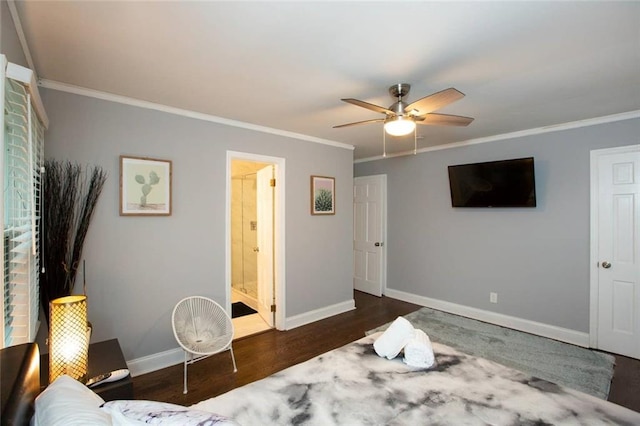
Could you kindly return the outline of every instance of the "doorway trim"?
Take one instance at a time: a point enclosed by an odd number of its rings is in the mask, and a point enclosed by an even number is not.
[[[279,330],[285,330],[286,307],[284,301],[286,300],[285,245],[285,159],[280,157],[274,157],[250,153],[234,151],[227,151],[226,158],[226,189],[225,212],[225,290],[226,299],[225,306],[228,312],[231,312],[231,279],[232,273],[231,250],[231,165],[233,160],[249,161],[276,164],[276,177],[274,212],[275,217],[274,244],[275,299],[277,307],[275,317],[275,328]]]
[[[590,266],[589,270],[590,280],[590,294],[589,335],[589,347],[598,349],[599,281],[599,276],[598,269],[599,255],[598,251],[599,243],[599,219],[598,215],[600,202],[599,198],[598,177],[598,161],[599,157],[604,155],[629,153],[638,151],[640,145],[630,145],[618,147],[590,150]]]

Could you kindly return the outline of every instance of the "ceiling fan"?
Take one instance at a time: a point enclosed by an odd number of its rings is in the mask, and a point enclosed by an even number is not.
[[[468,126],[474,119],[469,117],[455,115],[439,114],[432,112],[466,96],[454,88],[449,88],[422,98],[409,104],[402,99],[408,95],[411,86],[405,82],[390,87],[389,92],[392,97],[397,98],[397,101],[387,108],[355,99],[349,98],[340,100],[345,102],[384,114],[387,117],[350,123],[334,126],[336,128],[379,122],[384,122],[384,132],[394,136],[403,136],[415,131],[416,124],[431,125]]]

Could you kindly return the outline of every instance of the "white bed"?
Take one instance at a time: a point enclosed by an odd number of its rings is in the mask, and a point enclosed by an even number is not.
[[[116,401],[106,403],[85,386],[67,377],[55,382],[36,398],[32,424],[49,426],[98,425],[207,425],[211,426],[306,425],[419,425],[428,424],[451,425],[531,425],[535,424],[578,425],[640,425],[640,414],[607,401],[536,378],[485,359],[461,353],[447,346],[433,343],[436,365],[429,369],[410,368],[398,358],[389,360],[377,356],[372,348],[376,335],[371,335],[265,378],[189,407],[150,401]],[[16,389],[17,398],[10,398],[15,406],[33,405],[34,393]],[[34,382],[39,383],[39,371],[31,367],[22,367],[26,371],[21,380],[25,390]],[[29,424],[30,414],[21,414],[9,424]],[[30,363],[20,361],[17,365],[28,366],[38,362],[39,356],[33,355]],[[28,412],[9,407],[7,412]]]
[[[488,360],[464,354],[444,345],[433,343],[436,365],[428,370],[414,369],[403,363],[400,357],[390,360],[377,356],[372,348],[377,333],[266,378],[197,404],[192,408],[215,412],[231,417],[243,425],[405,425],[440,424],[457,425],[588,424],[640,425],[640,414],[604,400],[533,377]]]

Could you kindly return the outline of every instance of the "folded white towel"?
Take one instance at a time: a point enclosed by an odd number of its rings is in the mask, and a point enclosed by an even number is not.
[[[435,358],[430,340],[424,331],[417,329],[414,336],[404,347],[404,357],[403,361],[408,365],[413,367],[426,368],[431,367],[434,363]]]
[[[381,336],[376,339],[373,345],[376,352],[380,357],[387,357],[389,360],[395,358],[409,341],[414,337],[415,329],[409,321],[402,317],[398,317],[387,329]]]

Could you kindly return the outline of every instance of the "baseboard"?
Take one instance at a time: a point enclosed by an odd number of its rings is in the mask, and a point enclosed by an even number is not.
[[[589,347],[589,334],[551,325],[475,308],[430,298],[387,288],[385,292],[385,296],[438,310],[497,325],[568,343],[583,347]]]
[[[177,348],[128,361],[127,362],[128,368],[132,377],[148,373],[181,363],[184,361],[184,351],[180,348]]]
[[[128,368],[133,377],[162,369],[171,366],[184,362],[184,351],[180,348],[176,348],[170,350],[127,361]],[[355,309],[355,301],[352,299],[337,304],[302,314],[286,319],[285,324],[285,330],[289,330],[298,327]]]
[[[285,322],[285,330],[289,330],[295,328],[320,320],[346,312],[355,309],[355,300],[351,299],[346,301],[302,314],[287,318]]]

